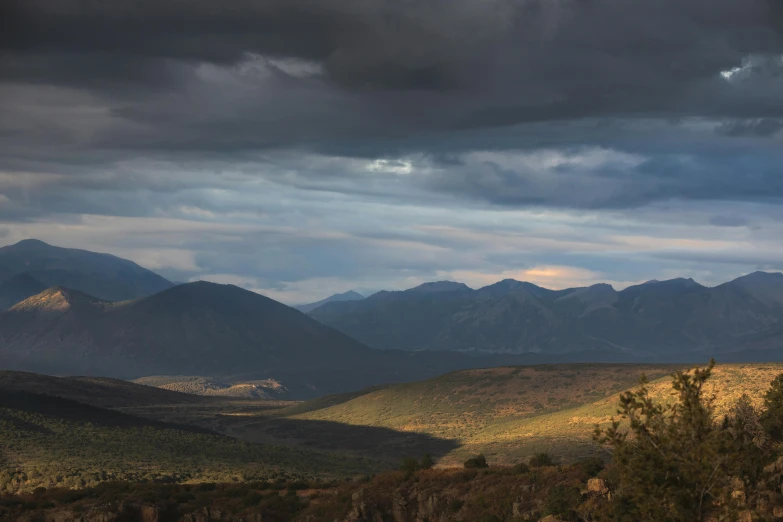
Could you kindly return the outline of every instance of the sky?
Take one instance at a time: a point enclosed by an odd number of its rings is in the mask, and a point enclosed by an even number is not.
[[[29,238],[126,257],[175,281],[205,280],[237,284],[290,304],[309,302],[346,290],[406,289],[428,280],[456,280],[477,287],[510,277],[557,289],[610,281],[617,289],[651,279],[690,277],[710,286],[755,270],[783,271],[783,0],[221,0],[4,0],[0,8],[0,245]]]

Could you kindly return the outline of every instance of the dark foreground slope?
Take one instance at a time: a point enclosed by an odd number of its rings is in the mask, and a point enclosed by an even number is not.
[[[0,248],[0,284],[22,274],[27,274],[33,279],[43,284],[43,288],[62,286],[78,290],[105,300],[120,301],[148,296],[171,287],[172,283],[160,276],[130,261],[107,254],[97,253],[83,250],[57,247],[37,240],[29,239],[16,244]]]
[[[98,407],[107,408],[128,408],[155,405],[173,405],[198,404],[208,400],[198,396],[133,383],[116,379],[97,377],[57,377],[26,372],[0,371],[0,390],[32,393],[53,396],[76,401]]]
[[[654,281],[617,291],[607,284],[556,291],[513,280],[506,280],[475,291],[463,285],[438,283],[401,292],[381,292],[360,301],[328,303],[311,311],[311,316],[375,348],[417,350],[453,350],[502,353],[535,353],[570,357],[576,353],[611,354],[612,360],[651,361],[707,360],[711,354],[720,355],[721,360],[782,360],[783,351],[783,274],[758,272],[713,288],[707,288],[689,279]]]
[[[247,443],[190,426],[167,424],[52,396],[0,389],[0,492],[32,491],[36,487],[84,487],[111,480],[181,482],[256,480],[268,479],[282,472],[289,476],[338,476],[363,472],[371,468],[369,461],[304,450]]]
[[[153,375],[228,376],[235,380],[272,378],[283,383],[290,393],[287,398],[305,397],[353,390],[382,383],[426,378],[456,369],[501,364],[499,358],[476,359],[459,354],[384,352],[372,350],[337,330],[327,327],[298,311],[255,293],[231,285],[198,282],[178,286],[146,298],[122,303],[109,303],[82,293],[62,288],[51,288],[22,302],[0,315],[0,360],[5,368],[55,374],[97,375],[124,378],[134,378]]]

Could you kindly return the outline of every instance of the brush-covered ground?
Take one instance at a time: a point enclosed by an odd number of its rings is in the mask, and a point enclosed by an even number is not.
[[[106,379],[57,378],[0,371],[0,378],[0,491],[29,491],[39,486],[85,487],[112,480],[195,483],[269,480],[283,473],[288,478],[354,477],[396,469],[403,457],[431,454],[438,467],[460,466],[467,458],[483,452],[492,465],[513,465],[543,451],[566,463],[604,452],[591,438],[596,424],[607,425],[616,411],[619,393],[637,386],[641,374],[647,374],[654,396],[665,399],[671,394],[669,375],[681,365],[572,364],[498,368],[455,372],[425,381],[381,387],[299,403],[242,397],[198,396]],[[783,364],[719,364],[708,384],[708,393],[714,393],[717,413],[722,415],[745,392],[757,403],[773,378],[783,372]],[[38,396],[24,404],[17,402],[35,391],[62,398]],[[17,396],[16,407],[8,401]]]
[[[73,522],[84,520],[119,520],[145,522],[152,520],[188,521],[279,522],[329,522],[384,521],[413,522],[422,520],[488,522],[536,520],[548,514],[559,514],[576,504],[588,505],[590,498],[601,493],[588,491],[588,480],[601,470],[593,462],[569,466],[551,466],[532,469],[507,468],[427,470],[410,473],[392,472],[345,481],[314,481],[277,479],[236,484],[147,484],[107,483],[77,491],[58,488],[16,495],[0,495],[0,519],[15,520]]]
[[[655,397],[666,399],[671,393],[669,375],[682,365],[573,364],[498,368],[455,372],[431,380],[390,386],[342,396],[333,396],[235,418],[223,425],[228,433],[243,439],[270,443],[276,440],[312,448],[326,448],[392,459],[405,455],[420,456],[430,452],[442,466],[460,465],[469,456],[483,452],[493,464],[512,464],[539,452],[548,452],[567,461],[595,455],[602,451],[592,439],[595,424],[608,425],[616,412],[619,394],[638,385],[641,375],[646,374]],[[744,392],[758,403],[774,377],[783,372],[783,364],[730,364],[717,366],[707,388],[709,393],[714,394],[717,414],[724,414]],[[384,440],[351,441],[352,428],[382,428],[395,435]],[[303,428],[314,424],[321,426],[316,437]],[[414,435],[428,435],[430,439],[405,439]]]
[[[38,487],[83,488],[107,481],[152,482],[233,482],[269,479],[278,476],[303,478],[352,476],[377,469],[379,465],[369,460],[279,445],[262,445],[235,439],[193,426],[164,423],[57,397],[20,391],[0,390],[0,492],[31,491]]]

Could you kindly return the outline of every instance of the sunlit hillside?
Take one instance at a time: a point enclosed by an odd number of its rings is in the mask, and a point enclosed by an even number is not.
[[[292,419],[330,421],[351,425],[374,426],[407,432],[425,433],[440,438],[458,441],[458,447],[441,458],[442,465],[460,463],[467,455],[484,452],[491,461],[504,464],[523,459],[539,451],[547,451],[567,459],[589,455],[600,451],[591,438],[595,425],[608,423],[616,412],[619,393],[637,385],[642,372],[648,376],[652,392],[661,399],[671,394],[669,373],[677,368],[671,366],[604,365],[553,365],[525,368],[504,368],[458,372],[423,382],[391,386],[340,402],[334,397],[331,405],[307,412],[307,402],[290,410]],[[706,392],[715,395],[716,415],[723,415],[744,392],[759,403],[772,378],[783,372],[783,364],[738,364],[717,366]]]

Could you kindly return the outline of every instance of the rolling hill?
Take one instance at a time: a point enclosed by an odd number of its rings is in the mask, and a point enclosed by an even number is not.
[[[196,427],[163,423],[93,406],[59,397],[4,389],[0,389],[0,493],[28,492],[37,487],[81,488],[108,481],[153,482],[229,482],[270,479],[274,477],[337,477],[365,472],[378,467],[370,461],[293,448],[252,444],[216,434]]]
[[[690,279],[654,281],[617,291],[607,284],[555,291],[524,282],[507,280],[476,290],[457,283],[435,283],[400,292],[381,292],[360,301],[328,303],[311,311],[310,315],[325,324],[338,329],[374,348],[416,350],[454,350],[483,353],[536,353],[567,357],[575,353],[613,354],[610,359],[632,361],[675,361],[706,359],[712,354],[720,354],[723,360],[781,360],[783,353],[783,274],[758,272],[712,288],[707,288]]]
[[[156,405],[198,404],[202,402],[201,398],[193,395],[114,379],[98,377],[58,377],[27,372],[7,371],[0,371],[0,390],[32,393],[53,396],[75,401],[102,408],[121,408]]]
[[[671,395],[671,373],[682,366],[662,365],[591,364],[491,368],[456,372],[425,381],[394,385],[358,393],[323,398],[273,411],[273,422],[254,422],[250,419],[238,420],[231,432],[251,440],[275,441],[274,434],[296,435],[295,430],[285,430],[285,423],[322,422],[336,426],[375,427],[402,433],[429,435],[440,441],[454,441],[458,445],[439,456],[441,465],[458,465],[470,455],[483,453],[494,463],[511,464],[544,450],[561,459],[568,461],[600,453],[600,449],[591,439],[596,424],[608,424],[616,412],[620,393],[637,385],[643,372],[651,381],[649,386],[654,396],[664,400]],[[716,415],[724,415],[742,394],[747,393],[758,406],[771,381],[783,371],[783,364],[758,364],[719,364],[707,386],[707,395],[715,395]],[[409,455],[421,455],[424,451],[411,446]],[[320,435],[325,439],[330,438],[326,427]],[[394,448],[401,454],[405,454],[405,445]],[[296,442],[296,436],[291,436],[289,443]],[[376,455],[385,449],[379,446]]]
[[[121,301],[148,296],[171,287],[172,283],[160,276],[130,261],[107,254],[96,253],[83,250],[57,247],[31,238],[12,245],[0,248],[0,283],[8,281],[21,274],[27,274],[46,288],[54,286],[61,286],[80,291],[108,301]]]

